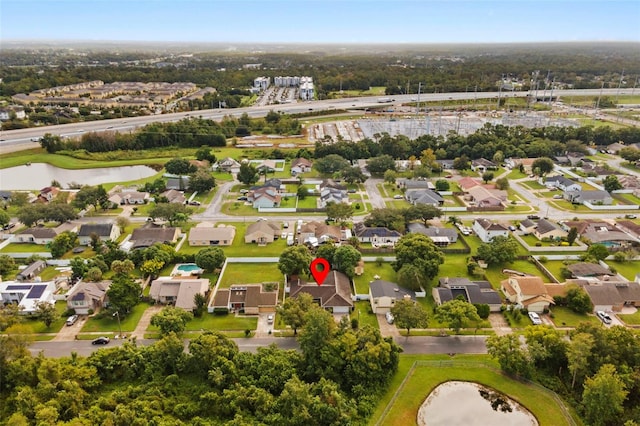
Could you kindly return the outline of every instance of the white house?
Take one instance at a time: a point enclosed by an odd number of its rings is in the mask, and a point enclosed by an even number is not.
[[[9,281],[4,282],[0,282],[0,300],[4,303],[14,303],[19,305],[21,309],[19,314],[34,314],[38,303],[43,302],[55,304],[54,294],[56,287],[54,282],[40,282],[28,283]]]
[[[120,229],[117,225],[110,223],[99,223],[95,224],[82,224],[78,232],[79,242],[80,245],[90,245],[92,235],[97,235],[100,241],[105,241],[109,240],[114,241],[120,236]]]
[[[500,224],[491,221],[486,219],[476,219],[473,224],[472,227],[473,230],[483,242],[487,243],[497,236],[502,236],[506,237],[510,234],[508,228]]]
[[[416,300],[416,295],[414,291],[400,287],[398,284],[381,280],[375,280],[370,283],[369,288],[369,299],[373,313],[376,314],[384,314],[390,311],[395,304],[396,301],[406,299]]]

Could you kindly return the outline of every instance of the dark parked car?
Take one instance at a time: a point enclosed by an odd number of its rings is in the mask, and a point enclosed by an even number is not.
[[[105,345],[109,343],[110,341],[111,340],[107,337],[106,337],[102,336],[104,337],[99,337],[93,340],[92,339],[92,344],[95,345]]]

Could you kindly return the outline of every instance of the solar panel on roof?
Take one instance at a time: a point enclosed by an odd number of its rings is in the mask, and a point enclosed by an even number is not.
[[[7,285],[7,290],[28,290],[32,288],[32,286],[30,285],[9,285],[8,287]]]
[[[34,285],[31,290],[26,297],[28,299],[36,299],[42,296],[42,295],[46,288],[46,285]]]

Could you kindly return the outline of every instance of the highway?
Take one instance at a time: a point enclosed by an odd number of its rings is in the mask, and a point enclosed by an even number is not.
[[[67,137],[77,137],[87,132],[108,131],[131,132],[138,128],[154,122],[173,122],[190,117],[200,117],[208,119],[219,120],[228,115],[238,117],[246,112],[251,117],[263,117],[271,110],[292,114],[321,110],[360,109],[413,102],[433,102],[453,100],[467,100],[506,97],[525,97],[531,93],[527,91],[517,92],[508,92],[472,92],[430,93],[403,95],[347,98],[250,107],[231,109],[213,109],[146,116],[93,121],[4,131],[0,132],[0,146],[21,145],[31,145],[46,133]],[[635,89],[577,89],[575,90],[558,90],[552,92],[555,97],[601,96],[610,96],[632,94]],[[384,97],[393,100],[384,104],[378,101]],[[542,96],[544,91],[538,91],[538,96]]]

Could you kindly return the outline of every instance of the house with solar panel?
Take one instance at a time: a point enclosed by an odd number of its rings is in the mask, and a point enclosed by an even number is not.
[[[43,302],[55,304],[54,295],[56,288],[54,281],[46,282],[23,283],[10,281],[0,282],[0,299],[3,304],[12,303],[19,305],[21,307],[20,314],[29,315],[35,313],[38,302]]]

